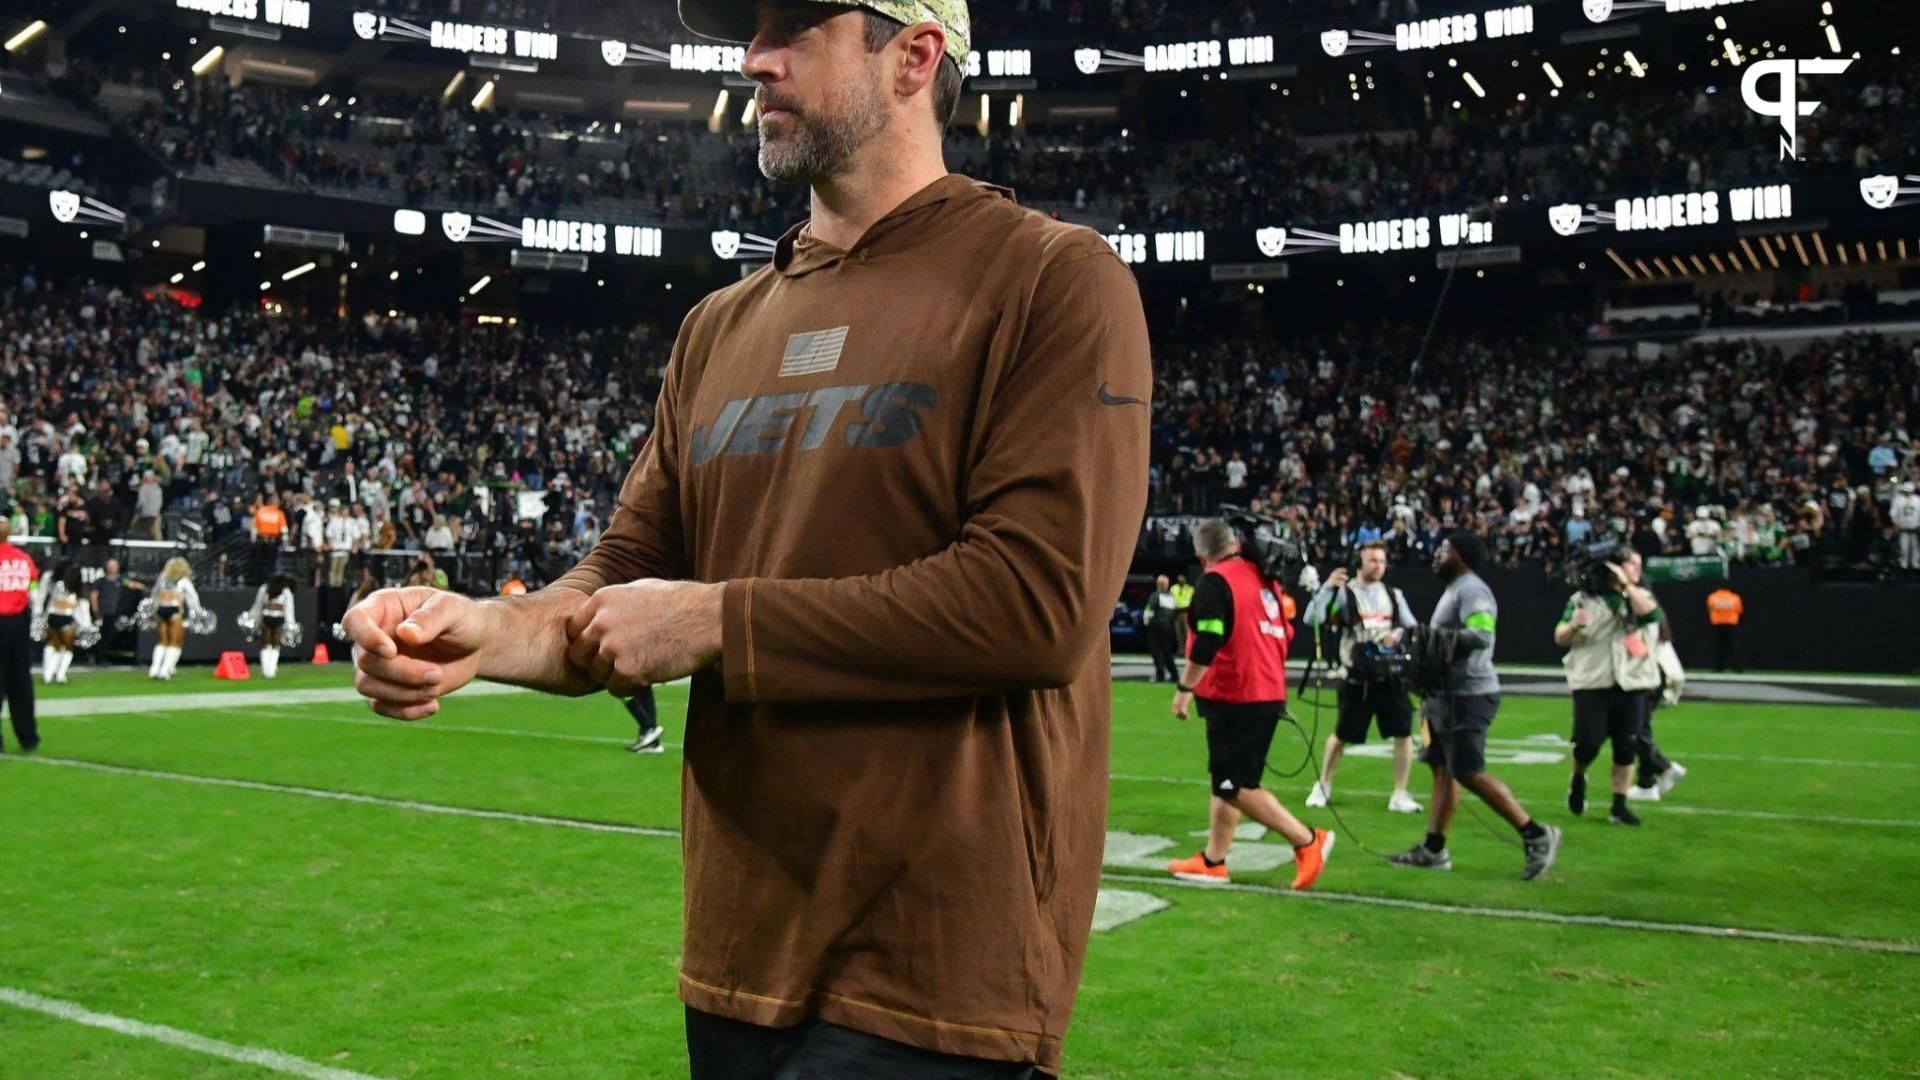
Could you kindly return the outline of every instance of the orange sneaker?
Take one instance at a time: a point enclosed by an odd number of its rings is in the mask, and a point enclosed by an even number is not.
[[[1202,852],[1185,859],[1171,861],[1168,865],[1169,871],[1175,878],[1207,884],[1229,884],[1230,876],[1225,862],[1209,867]]]
[[[1306,846],[1296,849],[1295,856],[1297,869],[1292,888],[1298,891],[1307,890],[1313,886],[1322,872],[1335,844],[1335,834],[1323,829],[1315,829],[1312,841]]]

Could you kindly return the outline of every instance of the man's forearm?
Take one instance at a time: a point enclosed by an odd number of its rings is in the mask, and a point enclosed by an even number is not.
[[[1192,692],[1204,677],[1209,669],[1210,665],[1201,665],[1190,660],[1185,663],[1184,674],[1179,683],[1179,689],[1188,692]]]
[[[568,663],[566,624],[570,616],[587,602],[587,594],[575,588],[551,587],[528,596],[489,599],[480,603],[489,624],[478,673],[481,679],[560,695],[583,696],[602,689],[584,672]]]

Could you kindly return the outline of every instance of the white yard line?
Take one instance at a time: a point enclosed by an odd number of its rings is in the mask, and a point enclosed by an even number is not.
[[[1128,884],[1245,893],[1280,898],[1381,907],[1448,915],[1677,934],[1727,940],[1753,940],[1777,943],[1842,948],[1872,952],[1920,955],[1920,943],[1806,934],[1624,918],[1605,915],[1566,914],[1546,911],[1445,904],[1400,898],[1313,890],[1302,892],[1271,886],[1235,883],[1215,885],[1184,881],[1167,876],[1109,873],[1103,874],[1103,880]]]
[[[351,687],[301,689],[163,693],[121,696],[104,696],[43,700],[38,703],[36,711],[39,717],[81,718],[102,716],[321,704],[344,704],[362,702],[361,696]],[[477,683],[460,690],[459,697],[485,697],[531,693],[520,688],[487,683]]]
[[[1381,896],[1314,891],[1302,894],[1274,887],[1246,884],[1219,886],[1183,882],[1176,879],[1108,871],[1101,875],[1104,881],[1179,888],[1218,889],[1268,895],[1395,908],[1450,915],[1681,934],[1729,940],[1758,940],[1778,943],[1845,948],[1884,953],[1920,954],[1920,944],[1913,943],[1664,922],[1602,915],[1573,915],[1542,911],[1443,904]],[[232,788],[459,817],[503,821],[580,831],[678,839],[680,831],[584,820],[452,806],[285,785],[177,773],[58,758],[5,756],[0,763],[27,763],[217,787]]]
[[[256,1066],[279,1073],[311,1080],[380,1080],[368,1074],[335,1068],[276,1051],[233,1044],[170,1027],[152,1024],[91,1010],[78,1004],[14,988],[0,987],[0,1003],[67,1021],[227,1060]]]
[[[205,776],[42,756],[25,757],[10,755],[0,758],[0,762],[22,762],[104,773],[277,794],[287,794],[318,799],[435,814],[571,829],[579,831],[677,839],[679,831],[605,822],[453,806],[322,789],[227,778]]]

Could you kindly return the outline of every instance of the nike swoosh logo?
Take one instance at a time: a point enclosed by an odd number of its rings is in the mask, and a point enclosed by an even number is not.
[[[1098,398],[1101,404],[1108,406],[1147,405],[1146,401],[1137,398],[1113,395],[1108,389],[1108,384],[1103,382],[1098,389]]]

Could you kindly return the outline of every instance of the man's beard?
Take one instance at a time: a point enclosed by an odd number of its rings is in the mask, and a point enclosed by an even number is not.
[[[776,182],[816,184],[833,179],[846,172],[855,153],[885,129],[889,121],[888,112],[879,94],[856,83],[840,87],[818,112],[787,111],[785,120],[788,130],[777,138],[770,136],[763,111],[769,105],[765,94],[761,94],[760,146],[758,162],[763,175]],[[775,99],[772,108],[784,109],[785,103]]]

